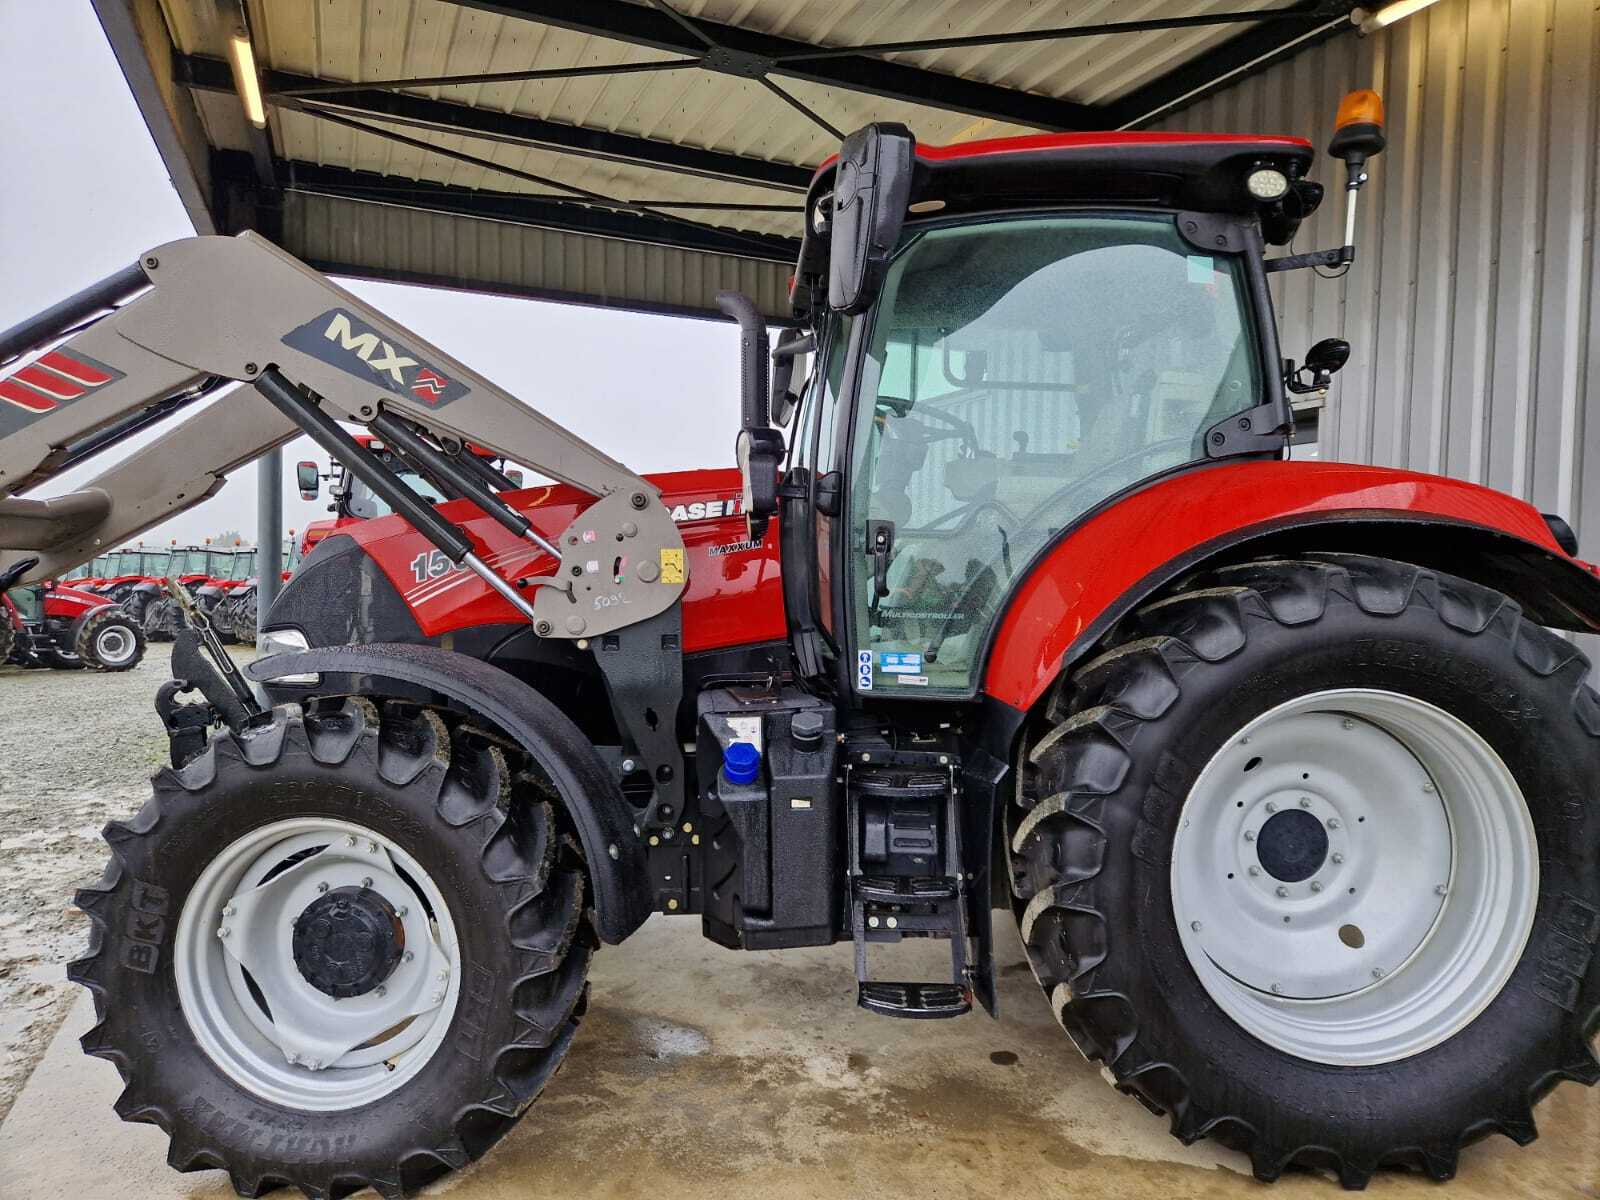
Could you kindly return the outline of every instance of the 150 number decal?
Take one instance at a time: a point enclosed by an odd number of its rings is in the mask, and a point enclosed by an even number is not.
[[[415,581],[421,583],[443,576],[454,571],[464,571],[466,567],[454,565],[442,551],[436,549],[429,552],[420,553],[410,564]]]

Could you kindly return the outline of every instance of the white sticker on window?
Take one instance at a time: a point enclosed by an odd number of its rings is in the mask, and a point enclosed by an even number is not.
[[[923,655],[919,652],[879,652],[878,659],[879,670],[886,674],[905,675],[919,675],[923,670]]]

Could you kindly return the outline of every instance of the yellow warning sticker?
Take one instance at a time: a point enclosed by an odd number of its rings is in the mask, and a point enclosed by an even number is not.
[[[685,580],[685,567],[684,550],[680,548],[661,548],[660,553],[660,581],[665,584],[683,584]]]

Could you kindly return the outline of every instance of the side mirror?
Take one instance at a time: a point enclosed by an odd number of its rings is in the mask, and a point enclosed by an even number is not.
[[[302,500],[312,501],[318,498],[320,491],[320,472],[316,463],[309,461],[300,461],[296,467],[297,483]]]
[[[794,373],[797,360],[803,355],[816,352],[816,343],[814,335],[803,333],[781,341],[772,351],[772,377],[770,411],[771,423],[780,427],[788,427],[799,398],[793,387]]]
[[[763,537],[770,517],[778,511],[777,479],[784,450],[783,435],[770,427],[768,379],[769,355],[765,322],[753,301],[742,293],[724,290],[714,297],[720,310],[737,321],[740,328],[742,427],[735,446],[743,483],[742,508],[745,515],[748,540],[756,541]]]
[[[1337,338],[1327,338],[1316,343],[1308,351],[1303,364],[1297,371],[1292,362],[1287,363],[1286,382],[1289,389],[1298,394],[1308,394],[1326,391],[1333,375],[1345,366],[1351,353],[1350,344],[1345,340]]]
[[[914,168],[915,138],[904,125],[881,123],[869,125],[846,138],[841,146],[833,182],[828,296],[831,309],[853,315],[869,308],[880,287],[904,223]]]

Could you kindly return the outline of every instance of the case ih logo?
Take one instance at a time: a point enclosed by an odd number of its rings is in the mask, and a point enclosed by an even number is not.
[[[35,415],[45,414],[123,377],[123,373],[79,353],[54,350],[0,380],[0,401]]]
[[[407,396],[433,407],[440,407],[466,394],[469,389],[418,359],[411,351],[384,338],[378,331],[347,310],[332,309],[292,331],[282,339],[283,343],[362,379],[373,381],[392,393]]]

